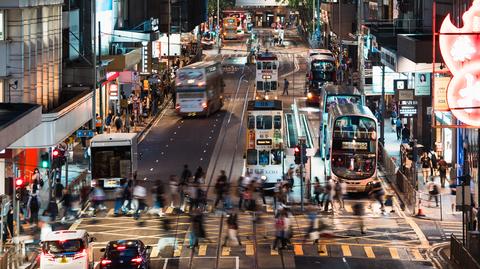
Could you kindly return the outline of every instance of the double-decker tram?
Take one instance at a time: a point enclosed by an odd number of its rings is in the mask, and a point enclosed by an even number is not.
[[[222,29],[223,35],[223,39],[226,40],[237,40],[238,38],[237,27],[238,29],[238,18],[231,16],[232,17],[227,17],[223,19],[223,31]]]
[[[220,63],[212,61],[206,62],[199,62],[189,65],[177,70],[176,83],[176,112],[181,116],[191,116],[204,115],[208,117],[211,113],[220,110],[223,105],[223,99],[224,85]]]
[[[336,66],[335,59],[331,53],[327,50],[310,50],[311,55],[308,59],[308,63],[307,85],[308,89],[307,98],[307,105],[314,106],[318,106],[320,102],[321,90],[325,84],[330,83],[336,83],[336,74],[337,70]]]
[[[283,118],[282,101],[278,100],[253,100],[248,102],[247,113],[246,166],[246,170],[250,173],[252,177],[262,178],[265,182],[275,182],[282,177],[282,173],[283,157],[284,153],[283,148]]]
[[[329,163],[329,173],[334,180],[338,179],[345,180],[347,187],[347,192],[368,192],[371,187],[371,183],[377,175],[377,150],[378,146],[377,127],[377,121],[375,117],[368,107],[356,104],[343,104],[330,108],[328,130],[328,140],[327,147],[331,157]]]
[[[278,81],[278,71],[279,63],[278,59],[276,55],[267,51],[256,56],[256,98],[274,99],[277,97]]]
[[[322,158],[328,157],[328,151],[325,150],[325,146],[327,138],[327,129],[329,110],[334,107],[340,104],[354,104],[365,105],[364,97],[357,88],[353,86],[336,85],[328,83],[324,86],[320,96],[320,109],[321,113],[320,122],[320,135],[319,140],[320,150],[320,154]]]

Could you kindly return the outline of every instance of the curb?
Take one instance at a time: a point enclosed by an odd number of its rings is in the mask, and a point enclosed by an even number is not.
[[[440,243],[433,246],[427,251],[427,255],[431,260],[435,267],[441,269],[454,269],[453,265],[450,262],[449,258],[444,252],[445,249],[449,248],[450,244],[449,242],[443,242],[445,243]]]
[[[152,117],[152,118],[147,124],[144,129],[139,132],[138,133],[138,137],[140,137],[144,136],[147,131],[148,130],[152,127],[153,123],[159,118],[164,110],[171,104],[172,98],[173,97],[170,97],[166,99],[164,103],[159,109],[159,110],[156,115]]]

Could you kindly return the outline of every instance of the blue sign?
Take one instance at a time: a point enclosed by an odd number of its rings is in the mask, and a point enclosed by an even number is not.
[[[77,130],[76,136],[79,137],[93,137],[94,135],[94,131],[92,130]]]
[[[273,101],[255,101],[255,108],[274,108],[275,106],[275,102]]]

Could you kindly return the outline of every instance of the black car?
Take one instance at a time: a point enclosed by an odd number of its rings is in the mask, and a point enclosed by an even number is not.
[[[100,269],[146,269],[150,268],[150,258],[151,246],[145,246],[143,242],[139,240],[119,240],[117,241],[110,241],[106,248],[102,248],[101,250],[104,254],[100,262]]]

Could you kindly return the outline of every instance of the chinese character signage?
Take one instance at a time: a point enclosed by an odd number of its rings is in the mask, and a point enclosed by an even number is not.
[[[439,40],[440,48],[444,61],[451,72],[453,76],[447,88],[447,101],[448,107],[454,116],[459,120],[466,124],[480,128],[480,44],[479,40],[480,36],[479,16],[480,10],[480,0],[475,0],[469,10],[464,13],[462,17],[464,27],[458,28],[452,24],[450,16],[448,14],[441,26]]]
[[[434,86],[433,93],[434,97],[433,102],[433,109],[436,111],[447,111],[449,110],[447,102],[447,88],[449,83],[451,79],[450,77],[435,77],[434,80]]]

